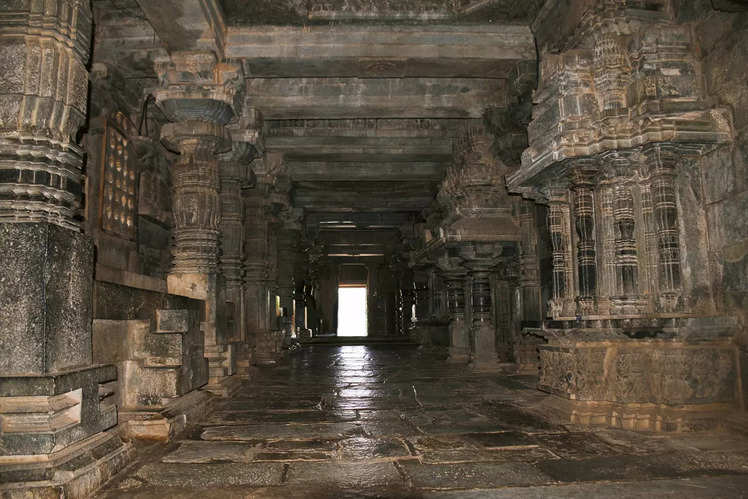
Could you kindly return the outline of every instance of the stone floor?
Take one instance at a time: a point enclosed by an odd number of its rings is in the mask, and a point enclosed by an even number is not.
[[[610,430],[591,431],[557,424],[534,409],[545,395],[533,389],[532,377],[473,374],[464,367],[448,365],[438,354],[419,351],[410,345],[338,345],[313,345],[296,352],[277,367],[260,370],[237,397],[219,402],[214,414],[173,444],[142,447],[139,460],[102,492],[102,498],[208,497],[212,499],[242,497],[274,498],[409,497],[418,498],[561,497],[748,497],[748,437],[725,433],[704,434],[652,435]]]

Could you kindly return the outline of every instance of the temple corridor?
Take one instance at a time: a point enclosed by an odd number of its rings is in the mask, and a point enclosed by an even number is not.
[[[748,0],[0,0],[0,499],[120,497],[566,497],[745,497],[748,484]]]
[[[724,435],[707,433],[657,436],[617,430],[592,430],[562,424],[534,410],[546,395],[536,390],[533,376],[475,375],[435,354],[405,343],[370,343],[366,345],[311,345],[289,356],[278,367],[259,369],[252,384],[246,383],[234,397],[218,401],[213,412],[171,445],[155,444],[100,495],[107,498],[224,497],[298,498],[335,497],[589,497],[743,497],[748,487],[748,438],[736,436],[726,442]]]

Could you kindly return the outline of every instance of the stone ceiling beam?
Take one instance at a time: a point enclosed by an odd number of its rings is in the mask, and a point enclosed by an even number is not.
[[[196,50],[211,50],[220,58],[224,57],[226,27],[221,8],[217,0],[137,0],[140,7],[168,52]]]
[[[281,151],[286,151],[296,156],[315,154],[359,154],[363,155],[380,154],[392,155],[401,154],[410,154],[414,155],[427,154],[434,155],[439,154],[450,155],[452,151],[451,141],[443,138],[417,137],[270,137],[265,140],[265,150],[270,152]]]
[[[424,191],[405,194],[397,191],[366,194],[359,191],[339,189],[331,191],[313,191],[306,189],[297,189],[294,194],[294,206],[302,207],[306,210],[319,211],[367,211],[371,212],[402,211],[420,212],[423,208],[431,203],[434,197],[432,193]]]
[[[381,229],[388,228],[395,229],[406,223],[411,222],[414,216],[412,212],[365,213],[361,212],[356,213],[314,212],[307,211],[305,215],[305,222],[307,226],[318,226],[323,229],[328,228],[354,228],[371,229],[376,228]]]
[[[536,54],[533,36],[528,26],[510,25],[360,26],[254,26],[228,28],[226,40],[226,57],[244,60],[246,74],[256,77],[319,77],[328,76],[351,77],[456,77],[507,78],[518,61],[535,60]]]
[[[440,181],[449,162],[425,161],[414,161],[410,162],[398,161],[357,162],[299,161],[286,161],[286,166],[293,181],[319,181],[323,180],[340,181],[380,181],[384,180],[401,181],[427,180],[436,182]]]
[[[247,83],[247,99],[251,106],[259,108],[267,119],[346,118],[480,118],[487,106],[503,107],[506,103],[507,85],[504,79],[473,78],[248,78]]]

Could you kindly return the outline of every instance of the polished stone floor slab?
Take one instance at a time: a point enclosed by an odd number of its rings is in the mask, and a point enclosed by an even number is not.
[[[533,409],[549,395],[536,390],[534,377],[479,373],[445,362],[445,354],[401,345],[311,345],[288,356],[275,368],[260,368],[235,397],[217,401],[214,411],[171,445],[155,444],[142,451],[136,464],[102,491],[101,496],[112,498],[339,498],[538,498],[553,497],[660,498],[744,497],[748,486],[748,439],[745,435],[721,433],[663,435],[571,426]]]

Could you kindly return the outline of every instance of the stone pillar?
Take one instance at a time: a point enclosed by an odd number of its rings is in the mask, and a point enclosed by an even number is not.
[[[664,312],[674,312],[682,306],[681,289],[681,256],[680,251],[679,218],[676,195],[675,180],[675,168],[678,154],[674,148],[661,145],[648,148],[645,152],[651,173],[651,191],[653,206],[653,216],[656,232],[658,263],[658,308]]]
[[[292,211],[292,215],[284,220],[283,225],[278,234],[278,293],[283,313],[281,320],[286,340],[287,342],[295,335],[294,308],[296,289],[296,284],[300,277],[296,272],[298,265],[301,226],[297,219],[299,214]]]
[[[568,200],[568,191],[564,189],[552,189],[548,197],[548,222],[552,247],[553,285],[551,302],[549,304],[550,316],[556,318],[563,316],[568,316],[572,313],[570,309],[574,294],[574,283],[572,275],[573,263],[571,257],[571,235],[570,212]]]
[[[230,352],[234,354],[237,374],[245,378],[249,376],[250,352],[247,342],[247,334],[245,317],[244,275],[245,271],[244,260],[245,251],[244,236],[244,193],[253,186],[256,180],[250,164],[257,152],[255,146],[248,141],[253,139],[247,135],[247,130],[238,129],[232,130],[232,151],[220,156],[221,202],[220,244],[221,248],[219,263],[223,285],[220,290],[220,303],[223,304],[222,323],[226,330],[226,339],[231,345]]]
[[[230,335],[219,321],[219,274],[218,270],[219,232],[221,219],[219,161],[217,155],[231,149],[231,138],[225,126],[234,116],[238,86],[236,68],[228,65],[219,65],[213,53],[193,52],[177,52],[156,62],[160,86],[154,93],[157,102],[171,122],[162,128],[161,137],[167,148],[180,154],[172,168],[173,184],[173,224],[172,269],[166,281],[170,293],[203,300],[205,304],[205,318],[202,326],[205,342],[205,355],[209,362],[209,390],[224,395],[238,386],[226,380],[234,373],[235,367],[229,341]]]
[[[259,365],[275,365],[278,359],[282,339],[276,330],[277,254],[276,234],[278,221],[278,197],[274,191],[275,178],[268,166],[267,158],[255,161],[254,166],[258,176],[258,186],[245,200],[245,243],[247,247],[245,263],[246,275],[246,303],[248,330],[252,334],[253,356],[253,363]]]
[[[474,370],[495,370],[498,366],[498,360],[496,348],[496,329],[492,314],[491,299],[490,272],[488,268],[473,267],[469,275],[472,283],[471,295],[472,319],[472,352],[471,365]]]
[[[0,479],[24,495],[24,482],[35,482],[34,494],[79,497],[90,495],[128,461],[131,450],[112,432],[102,433],[118,424],[114,397],[117,374],[115,366],[92,366],[92,283],[94,251],[90,237],[81,233],[80,214],[83,187],[83,153],[74,140],[86,117],[91,21],[90,3],[77,0],[4,3],[0,8],[0,136],[0,295]],[[95,451],[101,458],[96,465],[78,464],[77,458]],[[62,463],[68,463],[63,474],[55,471]]]
[[[450,319],[449,328],[450,345],[449,350],[449,362],[466,364],[469,360],[470,346],[469,328],[465,322],[465,286],[466,272],[454,271],[444,273],[447,289],[447,306]]]
[[[270,328],[269,319],[270,297],[267,287],[268,271],[265,260],[265,256],[267,241],[267,221],[265,183],[258,183],[256,188],[243,190],[244,218],[244,237],[245,251],[244,258],[245,320],[245,327],[247,331],[247,341],[253,351],[252,362],[257,363],[256,351],[257,339],[268,333]],[[262,161],[258,160],[255,164]]]
[[[577,316],[590,314],[594,309],[597,291],[597,274],[595,228],[594,191],[594,183],[590,171],[581,166],[573,173],[573,186],[574,218],[577,237],[577,263],[579,290],[579,294],[577,298]]]
[[[540,326],[543,319],[543,310],[541,294],[540,271],[540,265],[538,251],[538,235],[535,203],[523,199],[519,204],[519,224],[521,229],[520,256],[519,296],[520,302],[520,315],[523,325],[534,327]]]

